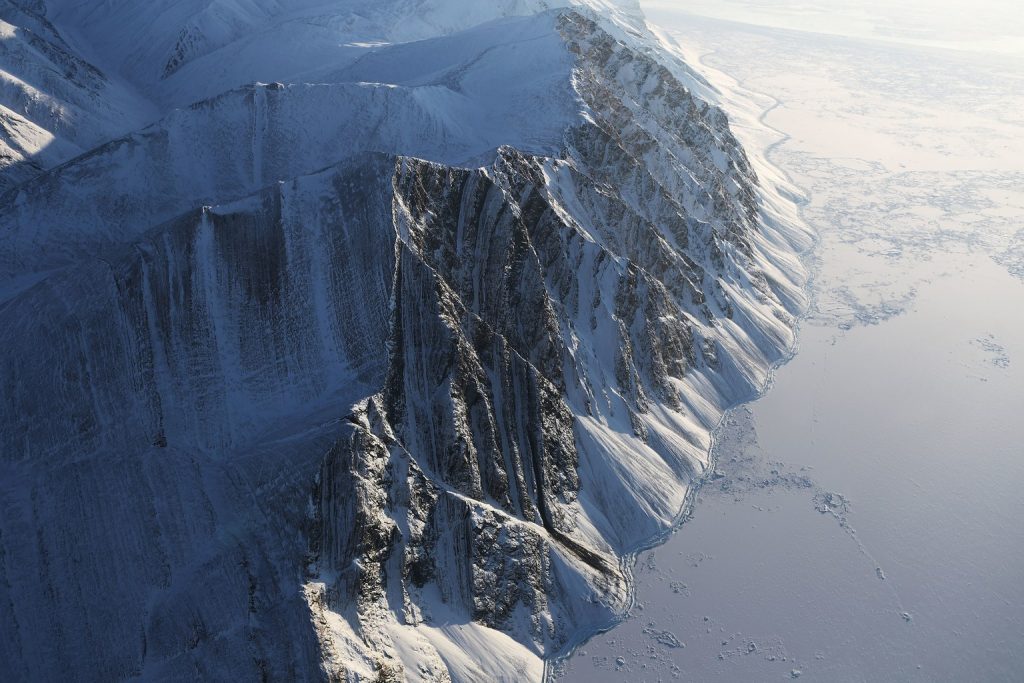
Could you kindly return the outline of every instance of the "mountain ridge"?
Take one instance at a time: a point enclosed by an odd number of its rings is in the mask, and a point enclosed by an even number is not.
[[[337,84],[257,84],[175,111],[159,123],[13,189],[0,199],[0,263],[10,284],[0,310],[11,359],[2,369],[6,396],[1,408],[0,616],[15,632],[2,657],[14,676],[108,678],[403,678],[409,680],[511,680],[542,675],[543,661],[626,608],[629,582],[618,558],[673,523],[690,485],[706,468],[711,429],[726,407],[751,395],[790,343],[804,276],[795,257],[808,237],[774,210],[720,108],[702,98],[707,84],[628,26],[588,10],[562,9],[469,29],[450,38],[376,49],[361,64],[342,66]],[[449,141],[426,135],[422,159],[413,154],[424,119],[387,129],[378,101],[353,101],[353,92],[381,92],[392,98],[417,89],[444,96],[423,109],[450,125]],[[537,137],[520,123],[466,136],[477,116],[449,104],[477,101],[510,118],[532,113]],[[523,76],[495,91],[488,75],[531,71],[507,39],[528,39],[536,64],[557,65],[550,83]],[[259,145],[261,130],[279,130],[277,148]],[[359,85],[373,74],[409,84]],[[342,129],[357,127],[332,143],[325,127]],[[332,96],[312,107],[318,87]],[[357,124],[364,102],[371,122]],[[552,48],[535,50],[539,34]]]

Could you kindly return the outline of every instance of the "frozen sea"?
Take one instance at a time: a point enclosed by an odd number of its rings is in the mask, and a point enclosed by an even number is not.
[[[735,120],[741,138],[791,177],[804,194],[801,212],[821,240],[809,259],[814,272],[812,302],[793,360],[778,369],[764,398],[732,411],[716,435],[717,473],[699,489],[685,521],[664,545],[637,555],[635,605],[624,623],[580,646],[558,674],[564,682],[643,681],[986,681],[1024,681],[1024,13],[1012,2],[842,3],[835,0],[678,0],[646,3],[646,12],[709,77],[755,115]]]

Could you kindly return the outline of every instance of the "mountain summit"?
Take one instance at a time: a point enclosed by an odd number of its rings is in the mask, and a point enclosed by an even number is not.
[[[635,3],[235,0],[137,3],[0,0],[0,132],[0,340],[7,352],[0,368],[0,673],[12,680],[204,679],[477,681],[539,679],[548,660],[623,613],[630,597],[625,555],[672,525],[692,484],[706,470],[711,431],[726,407],[753,394],[789,345],[803,277],[795,256],[807,237],[781,216],[774,186],[764,188],[707,84],[649,32]]]

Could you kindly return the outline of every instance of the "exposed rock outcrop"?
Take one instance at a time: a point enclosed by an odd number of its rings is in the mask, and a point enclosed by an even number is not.
[[[542,90],[564,94],[534,133],[497,149],[479,168],[453,161],[482,155],[494,132],[458,138],[467,121],[421,96],[466,80],[480,61],[447,60],[427,84],[325,87],[327,100],[303,87],[254,86],[173,114],[168,120],[28,182],[5,195],[0,265],[9,284],[0,311],[0,341],[9,351],[0,367],[0,620],[12,635],[0,644],[0,670],[16,678],[226,678],[378,680],[514,680],[539,675],[543,660],[622,611],[629,595],[620,557],[673,522],[691,482],[705,469],[711,430],[726,407],[751,395],[790,343],[802,276],[791,259],[805,237],[769,215],[755,172],[719,108],[693,94],[688,68],[653,49],[650,38],[587,11],[555,11],[516,25],[517,35],[558,45],[565,75]],[[305,105],[372,90],[365,102],[415,108],[444,134],[430,162],[377,144],[429,148],[420,136],[392,137],[384,109],[289,130],[285,123]],[[351,123],[360,137],[326,169],[320,162],[340,146],[317,147],[313,131]],[[191,150],[171,141],[198,130],[211,145]],[[510,122],[524,115],[522,103],[509,99]],[[120,177],[131,158],[143,180]]]

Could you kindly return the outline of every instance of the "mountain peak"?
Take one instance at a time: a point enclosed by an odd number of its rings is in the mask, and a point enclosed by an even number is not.
[[[0,487],[0,627],[0,674],[11,679],[360,679],[469,682],[541,677],[545,662],[628,607],[624,554],[670,527],[707,462],[712,429],[728,406],[753,391],[791,342],[802,274],[787,267],[804,237],[776,215],[723,110],[702,97],[691,72],[617,5],[572,2],[575,11],[543,2],[294,2],[66,3],[53,1],[47,11],[69,54],[94,67],[103,87],[67,75],[52,91],[106,106],[115,90],[159,103],[160,114],[148,127],[108,137],[60,165],[28,149],[25,157],[39,164],[0,197],[0,342],[11,362],[0,364],[0,468],[9,487]],[[24,71],[52,58],[27,40],[2,67]]]

